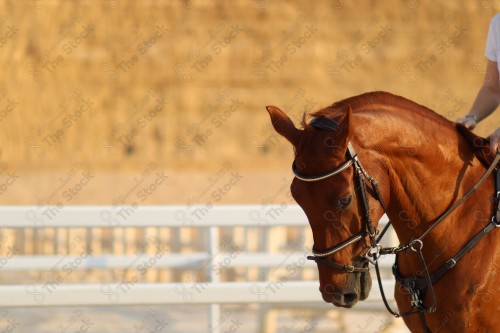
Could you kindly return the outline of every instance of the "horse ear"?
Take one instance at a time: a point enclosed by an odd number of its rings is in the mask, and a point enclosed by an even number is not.
[[[297,146],[301,131],[301,130],[297,129],[290,118],[281,110],[277,107],[273,106],[267,106],[266,108],[271,118],[272,125],[277,132],[288,140],[292,145]]]
[[[350,139],[350,120],[352,112],[352,108],[349,104],[347,111],[344,116],[339,122],[340,126],[339,125],[340,132],[336,134],[337,138],[340,133],[341,142],[340,143],[342,147],[346,147],[348,142]]]

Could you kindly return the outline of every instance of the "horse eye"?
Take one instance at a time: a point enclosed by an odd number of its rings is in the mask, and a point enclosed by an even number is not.
[[[339,209],[343,210],[347,209],[350,205],[352,201],[352,195],[348,195],[339,199],[338,204]]]

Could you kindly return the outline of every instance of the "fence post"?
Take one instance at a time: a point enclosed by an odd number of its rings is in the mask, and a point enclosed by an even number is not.
[[[213,226],[208,228],[208,244],[209,262],[207,275],[210,282],[219,282],[220,278],[213,268],[215,263],[215,259],[219,243],[219,228]],[[210,304],[209,309],[209,317],[210,333],[220,333],[220,304]]]

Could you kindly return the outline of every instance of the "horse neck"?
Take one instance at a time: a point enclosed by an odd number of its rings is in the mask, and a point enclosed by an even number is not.
[[[418,238],[432,223],[471,187],[485,169],[476,158],[468,145],[457,133],[453,126],[443,121],[440,123],[434,119],[428,119],[419,114],[410,114],[413,118],[408,118],[408,113],[400,112],[396,114],[389,112],[363,120],[368,126],[355,132],[354,141],[363,146],[365,155],[375,167],[371,171],[375,174],[374,178],[380,183],[388,203],[388,215],[402,244],[408,243],[412,239]],[[428,236],[427,242],[439,243],[447,231],[444,227]],[[450,220],[463,209],[470,209],[472,203],[468,202],[450,216]],[[491,191],[492,184],[483,187],[478,192]],[[466,227],[460,226],[466,238],[469,233]],[[363,162],[362,152],[359,156]],[[384,180],[379,181],[376,176]]]

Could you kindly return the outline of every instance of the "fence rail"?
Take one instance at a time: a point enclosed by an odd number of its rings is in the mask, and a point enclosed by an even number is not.
[[[271,245],[286,236],[287,227],[301,228],[309,234],[307,220],[301,209],[296,205],[250,206],[161,206],[125,207],[86,206],[70,207],[47,207],[21,206],[0,208],[0,228],[20,232],[33,229],[35,236],[46,230],[67,230],[83,228],[87,230],[97,229],[102,230],[160,228],[204,231],[205,239],[200,245],[206,250],[202,252],[191,249],[170,250],[160,256],[140,251],[133,254],[97,253],[86,246],[81,254],[33,253],[0,257],[0,272],[33,271],[56,272],[65,270],[68,266],[73,270],[110,270],[117,269],[132,270],[137,269],[136,261],[150,262],[155,269],[202,270],[206,279],[194,282],[145,283],[124,280],[117,283],[67,283],[63,281],[48,283],[0,284],[0,307],[54,306],[176,304],[210,304],[210,320],[213,325],[220,319],[220,304],[237,303],[280,304],[314,304],[318,306],[327,306],[320,298],[317,276],[301,281],[294,279],[275,280],[263,279],[220,282],[221,277],[212,269],[219,258],[232,258],[219,267],[224,270],[250,268],[268,272],[272,269],[284,267],[286,263],[300,263],[299,268],[315,270],[315,263],[305,260],[307,253],[303,246],[298,250],[272,250]],[[240,250],[236,256],[219,249],[222,229],[239,227],[264,230],[263,244],[256,250]],[[352,310],[385,310],[374,280],[374,287],[368,300],[360,303]],[[383,282],[392,303],[394,283],[392,278]],[[387,272],[393,258],[383,258],[380,265]],[[268,233],[278,229],[284,232],[274,239]],[[387,219],[382,219],[381,226]]]
[[[6,260],[0,271],[18,271],[51,270],[59,266],[63,267],[66,263],[74,263],[80,270],[97,269],[125,269],[130,268],[131,262],[137,259],[137,255],[90,255],[85,257],[70,255],[63,256],[51,255],[24,255],[12,257],[8,260]],[[286,254],[271,254],[263,252],[258,252],[254,253],[240,253],[233,260],[224,265],[224,269],[243,267],[270,268],[281,266],[285,259],[291,262],[298,262],[304,258],[304,253],[299,252]],[[211,255],[207,253],[187,253],[185,254],[173,253],[155,259],[153,254],[152,256],[143,255],[142,261],[154,260],[154,268],[179,268],[186,269],[198,267],[205,264],[211,260]],[[393,262],[391,257],[384,257],[379,260],[380,267],[387,268],[391,266]],[[305,267],[316,267],[315,263],[311,261],[305,261],[302,266]],[[230,257],[232,253],[226,252],[219,252],[218,256],[225,258]]]
[[[193,284],[192,283],[138,284],[124,286],[122,292],[112,289],[108,284],[66,284],[55,287],[50,294],[36,294],[25,285],[16,285],[0,286],[0,307],[8,307],[55,306],[94,306],[115,305],[119,306],[128,305],[148,305],[213,304],[270,303],[317,303],[320,296],[318,292],[319,283],[311,281],[288,281],[269,289],[269,282],[225,282]],[[379,304],[381,300],[376,290],[365,303],[361,303],[352,310],[380,310]],[[386,289],[394,288],[394,281],[383,281]],[[393,302],[393,295],[388,295],[389,300]],[[330,305],[324,303],[325,307]]]
[[[134,227],[140,228],[149,227],[260,227],[283,226],[307,226],[307,219],[300,207],[293,205],[270,205],[266,206],[244,205],[223,205],[217,206],[208,205],[204,206],[121,206],[114,207],[108,206],[67,206],[63,207],[53,206],[44,207],[30,206],[5,206],[1,208],[0,228],[79,228]]]

